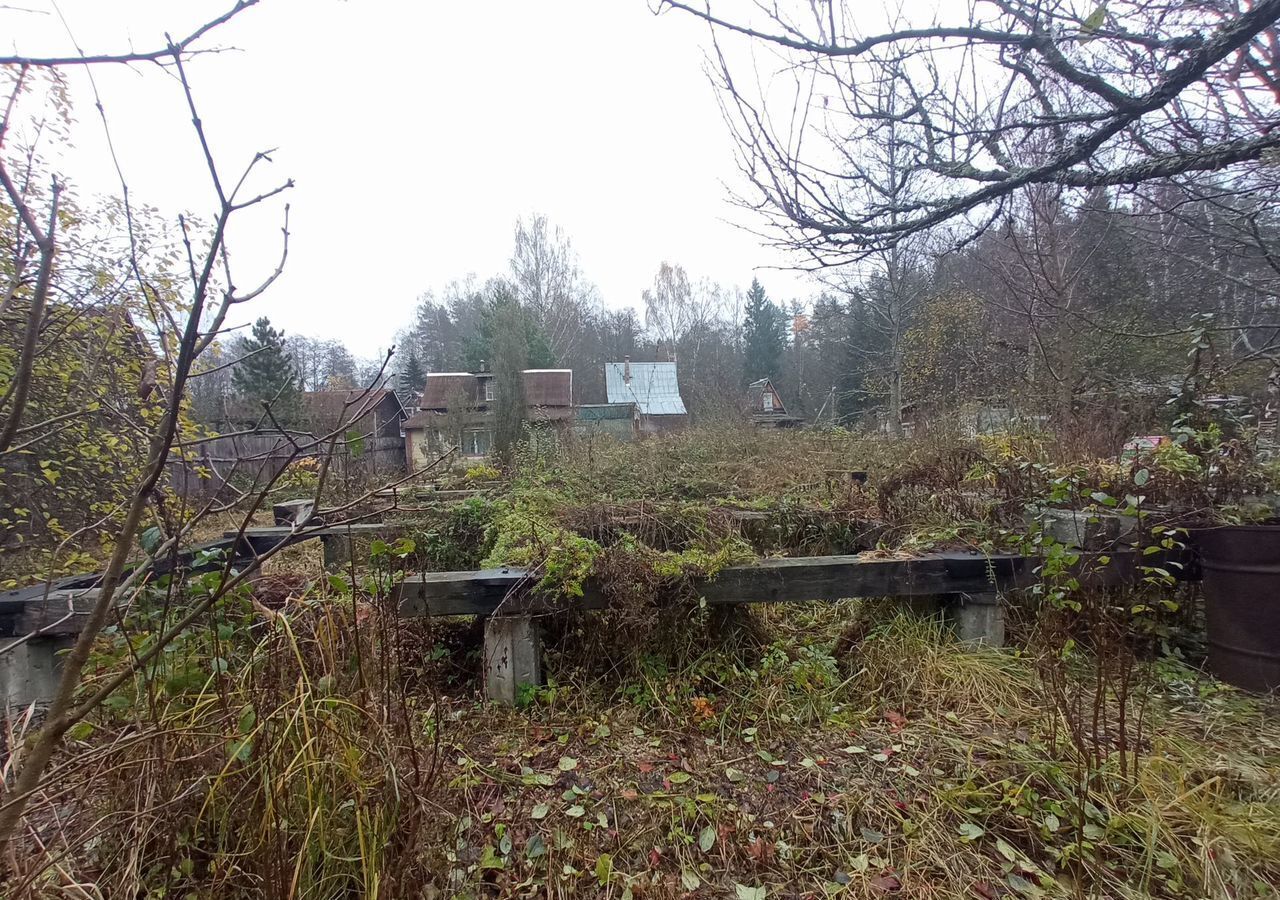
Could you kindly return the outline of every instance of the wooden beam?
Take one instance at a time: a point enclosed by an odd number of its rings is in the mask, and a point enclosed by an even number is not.
[[[321,524],[299,527],[286,526],[249,528],[244,530],[243,539],[254,553],[261,554],[271,551],[282,544],[287,546],[315,538],[323,538],[332,536],[373,537],[384,535],[390,537],[403,531],[409,526],[393,523],[350,523],[352,524],[330,526]],[[239,531],[226,531],[225,537],[230,539],[240,535]]]
[[[714,578],[695,586],[709,604],[722,605],[768,602],[830,601],[854,597],[914,597],[965,594],[979,595],[1025,587],[1038,582],[1036,558],[1009,554],[987,556],[964,553],[947,553],[899,559],[853,555],[770,559],[724,569]],[[455,615],[518,615],[566,609],[600,609],[607,605],[602,586],[590,579],[584,586],[584,596],[575,598],[548,597],[533,593],[534,580],[520,567],[505,567],[475,571],[428,573],[406,578],[396,589],[400,615],[408,617]],[[1108,554],[1083,554],[1077,569],[1083,583],[1093,586],[1118,585],[1140,580],[1139,555],[1130,549]]]

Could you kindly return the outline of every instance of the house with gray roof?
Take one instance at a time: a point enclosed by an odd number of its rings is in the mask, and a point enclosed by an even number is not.
[[[628,357],[621,362],[607,363],[605,367],[607,400],[611,404],[631,403],[635,405],[640,434],[665,433],[682,429],[687,425],[688,412],[680,395],[676,362],[631,362]]]

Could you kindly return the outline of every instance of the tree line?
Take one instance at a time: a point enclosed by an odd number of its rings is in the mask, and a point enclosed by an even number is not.
[[[1132,192],[1097,187],[1078,197],[1065,189],[1030,189],[1010,201],[1000,221],[961,247],[913,240],[858,264],[816,273],[811,296],[774,300],[759,277],[743,288],[694,277],[679,263],[662,262],[636,305],[610,309],[584,275],[570,237],[541,215],[516,221],[509,271],[484,278],[468,274],[420,297],[410,322],[394,336],[397,351],[383,377],[411,407],[430,371],[495,371],[514,358],[521,368],[571,368],[577,403],[604,402],[604,364],[621,360],[678,360],[682,392],[695,417],[734,415],[748,382],[770,377],[792,413],[829,425],[880,427],[892,432],[981,403],[1068,426],[1084,422],[1105,431],[1104,440],[1157,419],[1166,403],[1192,386],[1245,396],[1259,409],[1268,402],[1279,273],[1274,191],[1226,192],[1207,180]],[[191,399],[199,417],[215,422],[230,398],[249,398],[288,410],[300,391],[362,388],[378,378],[379,363],[359,360],[338,341],[284,335],[261,318],[250,333],[216,349],[207,364],[213,368],[235,363],[194,385]]]

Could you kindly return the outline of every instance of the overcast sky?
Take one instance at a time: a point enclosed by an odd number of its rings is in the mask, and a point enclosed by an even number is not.
[[[496,0],[456,3],[409,3],[402,0],[264,0],[215,34],[210,42],[241,51],[199,58],[188,68],[215,152],[228,167],[262,149],[278,148],[270,177],[293,177],[290,259],[284,276],[253,308],[290,332],[343,339],[357,354],[374,355],[409,319],[418,294],[473,271],[482,277],[506,270],[515,217],[540,211],[566,230],[608,307],[637,306],[661,260],[680,262],[693,275],[745,286],[757,267],[785,265],[786,259],[734,224],[760,224],[729,204],[726,183],[737,183],[730,139],[703,68],[706,29],[683,14],[652,15],[646,0]],[[183,209],[209,214],[211,195],[177,85],[155,68],[97,70],[98,83],[132,195],[174,216]],[[152,48],[225,10],[231,1],[62,0],[57,4],[79,43],[90,53]],[[0,29],[16,53],[71,53],[71,43],[49,0],[12,0],[0,7]],[[85,194],[117,189],[85,82],[72,82],[78,117],[75,151],[63,164]],[[231,236],[239,283],[270,270],[278,244],[278,221],[256,217]],[[792,273],[758,273],[777,300],[808,296],[812,287]]]

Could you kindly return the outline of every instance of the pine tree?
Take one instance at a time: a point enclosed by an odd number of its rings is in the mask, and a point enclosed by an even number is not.
[[[268,319],[263,316],[254,323],[251,336],[240,342],[239,353],[243,357],[232,370],[232,386],[239,397],[257,407],[264,403],[269,403],[276,418],[281,421],[296,419],[301,407],[297,370],[290,354],[286,351],[284,334],[273,329]]]
[[[423,391],[425,383],[425,373],[416,349],[411,347],[399,376],[399,382],[400,392],[407,398],[416,398]]]
[[[764,378],[777,378],[781,371],[786,338],[786,321],[782,310],[768,298],[764,289],[757,279],[753,279],[751,286],[747,294],[743,329],[744,335],[744,384]]]
[[[550,368],[557,362],[547,337],[528,310],[520,306],[508,285],[500,283],[491,286],[490,293],[481,312],[477,327],[464,344],[463,362],[472,372],[494,367],[499,352],[497,335],[500,328],[506,328],[510,333],[508,337],[523,344],[523,352],[528,368]]]

